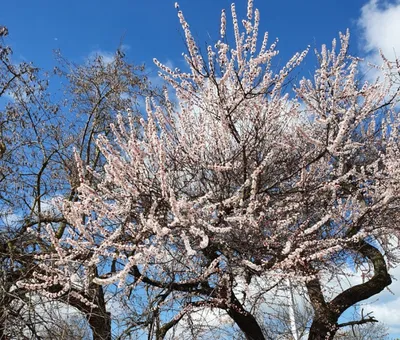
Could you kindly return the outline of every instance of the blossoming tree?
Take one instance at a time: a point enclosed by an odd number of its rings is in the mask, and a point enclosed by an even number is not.
[[[331,339],[340,327],[374,321],[371,317],[340,325],[339,318],[347,308],[380,292],[392,282],[387,267],[395,263],[394,243],[399,235],[400,153],[397,134],[399,121],[395,106],[399,97],[393,74],[397,66],[384,59],[383,77],[374,82],[361,81],[358,75],[360,59],[348,56],[349,33],[341,34],[338,49],[334,40],[331,50],[324,46],[318,56],[318,67],[312,79],[303,79],[290,95],[291,71],[302,62],[309,49],[296,54],[279,70],[275,71],[276,41],[269,45],[267,32],[258,45],[259,12],[249,0],[247,16],[240,24],[233,4],[231,8],[235,43],[233,48],[226,41],[226,13],[221,15],[221,39],[203,54],[195,42],[185,18],[177,6],[187,45],[187,70],[171,69],[156,60],[161,76],[171,85],[177,105],[167,98],[167,105],[161,107],[149,99],[146,104],[146,114],[139,120],[128,112],[112,126],[113,138],[100,136],[96,144],[106,160],[105,172],[100,174],[90,168],[78,157],[80,185],[78,202],[60,201],[60,208],[68,221],[67,231],[59,239],[49,224],[43,237],[53,244],[54,252],[38,257],[40,268],[29,287],[50,290],[56,284],[65,287],[53,297],[73,291],[77,272],[81,285],[118,283],[119,287],[131,290],[142,285],[159,289],[158,301],[151,309],[164,324],[157,322],[156,337],[161,338],[186,315],[201,308],[213,308],[225,311],[249,339],[265,339],[264,325],[246,302],[246,288],[260,278],[265,284],[265,293],[282,280],[305,287],[315,316],[309,331],[309,339]],[[344,275],[345,267],[362,273],[365,281],[342,291],[338,290],[333,298],[327,297],[322,286],[326,277]],[[171,317],[170,309],[177,306],[179,300],[180,310]],[[94,270],[100,263],[105,263],[103,270]]]

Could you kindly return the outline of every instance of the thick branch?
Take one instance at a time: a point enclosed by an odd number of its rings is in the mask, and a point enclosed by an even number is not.
[[[365,241],[362,240],[351,246],[351,249],[359,253],[365,258],[369,260],[372,264],[374,269],[374,274],[371,279],[361,284],[351,287],[338,295],[330,303],[325,303],[319,282],[313,284],[311,280],[311,287],[307,286],[310,299],[315,311],[315,317],[310,329],[309,338],[314,340],[321,339],[333,339],[338,328],[346,325],[337,323],[340,316],[345,310],[361,301],[369,298],[378,293],[391,284],[392,280],[388,272],[384,256],[380,253],[378,249]],[[372,322],[372,319],[366,319],[363,323]],[[360,321],[353,321],[353,324],[360,324]]]
[[[392,281],[387,269],[386,263],[383,255],[376,248],[363,240],[352,246],[352,250],[359,252],[364,257],[368,259],[373,264],[374,274],[371,279],[361,284],[351,287],[340,294],[329,303],[329,307],[339,315],[351,306],[376,294],[380,293],[385,288],[390,285]]]

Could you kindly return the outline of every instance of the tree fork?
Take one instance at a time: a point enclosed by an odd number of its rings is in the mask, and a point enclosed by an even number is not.
[[[307,285],[308,293],[316,315],[310,328],[309,339],[312,340],[332,339],[339,328],[338,319],[345,310],[361,301],[369,298],[379,293],[393,282],[388,272],[384,256],[380,253],[378,249],[365,241],[362,240],[351,246],[352,250],[358,252],[372,263],[374,270],[374,274],[371,279],[361,284],[349,288],[337,296],[330,302],[326,303],[323,297],[320,285],[317,280],[310,281]]]

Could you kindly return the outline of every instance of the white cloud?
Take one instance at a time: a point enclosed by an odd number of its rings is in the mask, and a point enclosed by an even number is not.
[[[382,50],[383,54],[390,60],[394,60],[396,55],[400,56],[400,39],[399,35],[400,29],[400,1],[398,0],[394,2],[386,2],[378,0],[371,0],[361,8],[361,15],[358,21],[358,24],[361,29],[363,41],[362,49],[371,56],[372,62],[381,63],[379,54],[379,50]]]

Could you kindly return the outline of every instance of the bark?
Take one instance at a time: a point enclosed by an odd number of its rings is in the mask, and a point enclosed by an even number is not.
[[[245,335],[247,340],[265,340],[265,337],[259,325],[253,315],[247,312],[243,307],[239,301],[232,292],[231,299],[232,305],[226,309],[227,314],[232,318]]]
[[[101,311],[100,313],[96,312],[94,312],[87,317],[89,325],[90,325],[92,332],[93,336],[93,340],[111,340],[111,316],[109,312],[105,312]]]
[[[96,302],[97,308],[89,313],[85,313],[87,319],[92,331],[93,336],[93,340],[111,340],[111,314],[106,311],[106,305],[104,297],[104,291],[102,286],[97,286],[93,284],[94,286],[92,291],[96,293]]]
[[[311,303],[313,307],[314,311],[314,318],[311,327],[309,335],[309,339],[319,340],[326,339],[332,339],[336,331],[335,326],[337,321],[336,316],[329,308],[329,304],[325,301],[320,283],[318,279],[313,279],[306,284]]]
[[[312,329],[311,327],[308,339],[319,340],[333,340],[335,335],[337,331],[338,330],[333,327],[328,327],[327,321],[326,323],[325,320],[316,320],[313,324]]]

